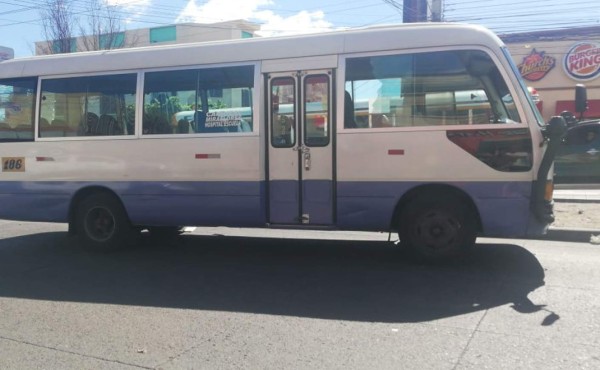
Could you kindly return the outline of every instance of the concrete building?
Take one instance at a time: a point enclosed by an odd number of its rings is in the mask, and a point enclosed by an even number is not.
[[[174,44],[239,39],[256,37],[255,33],[260,29],[259,25],[243,20],[237,20],[210,24],[185,23],[140,29],[128,30],[112,35],[100,35],[97,39],[78,37],[70,40],[70,47],[72,52],[102,49]],[[56,50],[57,45],[51,41],[41,41],[35,43],[36,55],[53,54],[52,49]],[[100,47],[90,48],[88,45],[95,45]]]
[[[588,109],[584,116],[588,118],[600,118],[600,26],[591,27],[509,34],[500,36],[507,45],[519,69],[527,84],[537,90],[541,100],[543,117],[547,120],[552,116],[566,110],[574,113],[575,84],[584,84],[588,91]]]

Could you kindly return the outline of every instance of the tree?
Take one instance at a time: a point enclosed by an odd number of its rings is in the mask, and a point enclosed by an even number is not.
[[[90,0],[87,16],[87,22],[85,26],[80,25],[80,32],[83,42],[83,49],[88,51],[95,50],[100,50],[118,48],[125,46],[125,42],[122,27],[122,21],[116,6],[111,6],[100,0]]]
[[[77,22],[71,9],[71,1],[67,0],[46,0],[42,9],[43,30],[44,36],[47,41],[47,48],[46,52],[50,54],[63,53],[68,53],[72,51],[71,45],[73,41],[73,33],[72,26]]]
[[[111,6],[104,0],[89,0],[87,9],[81,12],[83,23],[78,19],[72,9],[75,2],[71,0],[45,0],[43,9],[41,13],[43,21],[43,28],[44,36],[47,41],[47,47],[44,54],[69,53],[75,51],[87,51],[119,48],[133,45],[136,40],[125,40],[120,14],[116,5]],[[73,33],[78,29],[78,34]]]

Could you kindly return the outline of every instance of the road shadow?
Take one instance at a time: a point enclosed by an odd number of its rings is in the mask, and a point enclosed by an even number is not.
[[[420,322],[469,313],[508,304],[528,310],[539,308],[528,301],[527,294],[544,285],[544,270],[534,255],[520,246],[508,244],[479,244],[472,256],[467,260],[452,264],[431,266],[414,262],[399,248],[384,242],[261,238],[185,235],[173,240],[153,242],[147,239],[139,247],[108,254],[100,254],[83,251],[63,233],[44,233],[0,240],[0,296],[40,300],[65,301],[257,313],[329,319],[377,322]]]

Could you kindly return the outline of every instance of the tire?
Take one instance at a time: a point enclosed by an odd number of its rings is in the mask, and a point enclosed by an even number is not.
[[[476,216],[472,210],[455,198],[448,198],[437,196],[430,197],[420,197],[411,201],[401,213],[399,229],[399,235],[401,244],[409,248],[411,252],[420,258],[431,261],[450,259],[466,255],[474,246],[476,238]]]
[[[77,231],[80,243],[87,249],[97,251],[111,251],[123,248],[128,245],[133,241],[134,230],[131,226],[129,219],[125,210],[116,197],[107,193],[95,193],[88,196],[81,201],[78,206],[76,216]]]

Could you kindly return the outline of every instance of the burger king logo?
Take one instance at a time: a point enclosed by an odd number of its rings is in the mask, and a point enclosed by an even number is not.
[[[564,59],[564,68],[567,74],[572,78],[578,80],[590,80],[596,78],[600,72],[600,48],[598,44],[591,42],[583,42],[575,45],[569,50]]]

